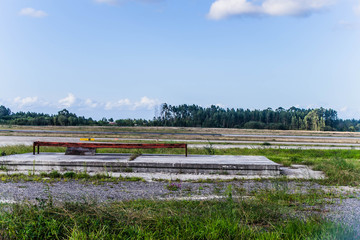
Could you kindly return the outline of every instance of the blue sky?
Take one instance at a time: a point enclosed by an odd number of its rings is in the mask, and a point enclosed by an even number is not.
[[[207,106],[215,104],[225,107],[259,109],[296,106],[303,108],[325,107],[337,110],[340,117],[360,119],[360,0],[123,0],[0,0],[0,103],[16,111],[32,111],[54,113],[64,108],[81,115],[98,118],[103,117],[124,118],[133,117],[152,118],[156,112],[155,107],[164,102],[174,105],[186,103]]]

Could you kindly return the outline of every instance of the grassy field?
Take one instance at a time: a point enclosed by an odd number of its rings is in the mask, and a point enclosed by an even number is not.
[[[249,196],[239,189],[233,188],[230,182],[225,192],[224,199],[216,200],[189,201],[165,200],[148,200],[116,201],[108,203],[87,202],[77,203],[72,202],[54,203],[50,195],[48,201],[32,204],[25,202],[13,204],[0,204],[0,239],[6,239],[355,239],[354,232],[344,226],[328,221],[322,217],[323,206],[339,196],[330,195],[322,191],[316,190],[301,194],[288,192],[283,189],[266,190],[255,192]],[[248,155],[261,155],[286,166],[293,164],[302,164],[309,165],[314,169],[324,171],[327,177],[323,180],[312,180],[327,186],[360,186],[360,151],[354,150],[313,150],[256,148],[242,149],[215,149],[210,146],[198,149],[189,149],[189,154]],[[137,181],[141,184],[142,178],[114,178],[104,175],[90,176],[85,173],[68,173],[62,174],[53,172],[49,174],[35,175],[2,175],[0,181],[43,181],[44,177],[52,181],[65,181],[69,179],[77,181]],[[184,154],[182,149],[155,149],[143,150],[99,149],[100,153],[110,152],[143,154],[147,153],[160,154]],[[31,146],[14,146],[0,147],[0,155],[6,155],[24,153],[33,151]],[[65,152],[64,148],[43,147],[41,151],[52,152]],[[288,181],[282,179],[272,181]]]

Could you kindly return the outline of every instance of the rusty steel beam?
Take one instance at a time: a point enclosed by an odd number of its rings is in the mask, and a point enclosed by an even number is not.
[[[168,148],[185,148],[185,154],[187,157],[187,144],[162,144],[158,143],[152,144],[147,143],[141,144],[116,143],[86,143],[64,142],[47,142],[35,141],[33,144],[33,153],[35,156],[35,147],[37,147],[37,151],[39,155],[39,147],[42,146],[64,147],[73,147],[94,148],[113,148],[134,149],[147,149]]]

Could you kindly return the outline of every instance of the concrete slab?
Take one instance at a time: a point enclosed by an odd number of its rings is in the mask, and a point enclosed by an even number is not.
[[[260,176],[276,176],[280,174],[280,165],[262,156],[254,156],[200,155],[193,155],[186,157],[183,155],[142,155],[130,162],[130,154],[98,154],[91,156],[64,155],[64,153],[42,153],[34,155],[31,153],[22,154],[0,157],[0,165],[10,171],[51,171],[56,170],[62,172],[66,171],[109,172],[113,173],[122,172],[166,173],[191,174],[207,174],[238,175],[249,176],[253,175]]]

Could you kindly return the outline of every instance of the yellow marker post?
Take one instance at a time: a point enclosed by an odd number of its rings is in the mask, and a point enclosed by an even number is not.
[[[80,138],[80,141],[93,141],[96,139],[92,138]]]

